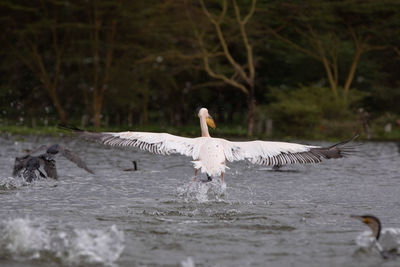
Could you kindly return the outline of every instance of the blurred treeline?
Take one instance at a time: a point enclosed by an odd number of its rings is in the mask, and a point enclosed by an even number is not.
[[[328,1],[244,0],[148,0],[144,1],[112,0],[0,0],[1,24],[0,125],[55,125],[60,122],[67,122],[83,126],[124,127],[147,125],[177,127],[197,125],[196,108],[203,106],[208,108],[218,124],[229,125],[236,129],[245,129],[251,135],[288,136],[306,138],[336,137],[347,136],[359,131],[370,137],[377,137],[399,131],[400,115],[400,0],[332,0]]]

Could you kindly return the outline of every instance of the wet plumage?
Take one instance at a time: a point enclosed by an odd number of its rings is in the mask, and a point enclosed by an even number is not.
[[[95,173],[90,169],[89,169],[83,160],[79,156],[60,144],[55,144],[48,147],[43,145],[31,151],[27,151],[27,155],[15,158],[15,161],[13,169],[13,176],[19,176],[22,172],[22,175],[27,182],[31,182],[38,179],[46,177],[56,179],[58,178],[56,166],[55,156],[59,153],[69,160],[75,163],[79,167],[84,169],[90,173]],[[35,154],[42,150],[46,150],[46,152],[35,156]]]

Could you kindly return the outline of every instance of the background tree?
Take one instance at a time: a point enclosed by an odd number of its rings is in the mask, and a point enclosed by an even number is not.
[[[63,4],[57,1],[42,1],[38,4],[34,3],[26,3],[22,5],[13,1],[7,1],[4,3],[12,15],[7,18],[8,26],[6,30],[13,41],[8,43],[8,49],[17,58],[26,65],[41,83],[43,88],[50,98],[58,113],[59,117],[62,122],[66,122],[67,116],[66,112],[60,100],[59,94],[60,88],[60,79],[62,75],[65,48],[69,45],[70,30],[66,25],[68,19],[66,16]]]
[[[367,111],[372,130],[379,134],[387,123],[395,123],[400,115],[397,104],[400,100],[398,71],[400,62],[398,54],[400,21],[398,13],[400,2],[395,0],[372,1],[344,0],[295,2],[290,1],[216,0],[200,1],[175,0],[121,1],[108,0],[78,1],[41,0],[34,2],[26,0],[0,0],[0,21],[3,27],[0,37],[3,46],[0,52],[0,124],[37,125],[54,125],[67,118],[74,124],[91,122],[96,125],[127,127],[144,127],[149,130],[186,131],[191,134],[198,133],[198,123],[195,113],[197,107],[206,106],[215,117],[219,126],[215,134],[263,133],[267,121],[274,120],[272,138],[295,133],[300,137],[308,133],[315,137],[338,136],[349,133],[360,126],[359,109]]]
[[[331,1],[327,2],[311,1],[303,4],[283,1],[276,2],[270,5],[267,13],[269,18],[277,24],[274,28],[272,21],[266,28],[270,34],[290,47],[320,62],[324,68],[328,82],[333,94],[337,100],[347,101],[349,91],[351,87],[362,55],[373,50],[387,49],[387,47],[379,42],[381,33],[385,28],[385,23],[380,23],[384,17],[396,15],[392,8],[384,3],[373,1],[366,1],[362,2],[351,0],[345,1]],[[376,16],[377,12],[381,16]],[[345,59],[350,57],[350,61]],[[340,94],[340,89],[344,91]]]
[[[82,76],[81,80],[86,81],[82,87],[87,92],[83,92],[91,106],[91,113],[94,126],[99,127],[101,124],[101,116],[106,90],[112,86],[111,82],[115,73],[113,70],[115,63],[117,44],[117,36],[119,33],[118,17],[121,11],[124,7],[122,1],[89,1],[85,5],[81,5],[79,8],[82,15],[86,15],[87,21],[84,22],[80,28],[76,29],[77,36],[79,36],[78,41],[75,41],[75,46],[79,52],[77,59],[78,68]]]
[[[246,26],[254,14],[256,7],[256,0],[252,0],[245,15],[241,15],[241,7],[236,0],[233,0],[230,5],[227,0],[223,0],[221,9],[218,15],[213,15],[203,0],[199,0],[202,11],[213,27],[213,32],[203,30],[196,26],[199,22],[192,19],[199,16],[192,16],[190,12],[188,13],[191,20],[198,43],[202,53],[204,68],[208,75],[215,79],[220,80],[239,90],[246,95],[248,108],[247,113],[247,126],[249,135],[253,135],[254,127],[255,95],[255,67],[252,44],[249,42]],[[229,40],[233,40],[232,36],[225,37],[236,32],[221,29],[228,22],[232,23],[233,18],[239,30],[239,36],[243,44],[244,58],[246,59],[244,63],[240,63],[240,57],[236,58],[231,51],[234,42],[229,43]],[[231,7],[233,14],[229,18],[228,8]],[[219,61],[213,64],[211,57]],[[218,54],[222,59],[217,57]]]

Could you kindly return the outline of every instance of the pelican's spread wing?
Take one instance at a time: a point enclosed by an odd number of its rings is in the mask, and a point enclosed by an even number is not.
[[[167,155],[176,153],[187,156],[193,156],[194,148],[196,144],[195,139],[177,136],[166,133],[135,132],[106,132],[98,133],[82,131],[77,133],[82,137],[88,140],[96,141],[111,146],[130,146],[135,147],[157,154]]]
[[[332,146],[328,147],[311,146],[293,143],[281,142],[258,141],[242,142],[232,142],[221,139],[223,145],[226,158],[230,161],[241,160],[248,160],[254,164],[258,164],[274,166],[280,166],[295,163],[316,163],[320,162],[324,159],[336,158],[340,158],[353,151],[353,147],[349,146],[343,146],[350,141],[336,144]]]

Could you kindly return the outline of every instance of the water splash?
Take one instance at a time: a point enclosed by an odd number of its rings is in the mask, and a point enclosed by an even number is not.
[[[385,228],[381,230],[381,235],[379,239],[382,246],[383,250],[388,251],[395,251],[400,254],[400,228]]]
[[[373,237],[372,232],[368,230],[369,231],[362,232],[358,237],[357,235],[356,242],[357,246],[364,249],[369,249],[373,247],[375,242],[375,238]]]
[[[118,259],[124,249],[124,234],[115,227],[113,224],[109,229],[105,230],[87,229],[89,230],[75,229],[72,238],[64,238],[64,241],[67,241],[68,254],[67,261],[68,263],[79,264],[83,262],[92,263],[103,263],[110,264]]]
[[[182,198],[186,202],[197,202],[202,203],[214,201],[212,202],[218,202],[225,201],[226,185],[225,183],[221,184],[221,182],[213,180],[213,181],[205,183],[201,182],[190,182],[178,187],[177,192],[178,197]]]
[[[41,254],[40,253],[41,251],[50,249],[50,233],[44,228],[40,222],[30,221],[32,220],[19,218],[4,222],[2,225],[1,236],[0,241],[1,253],[5,253],[9,256],[15,257],[17,258],[34,259],[40,258]]]
[[[4,178],[0,177],[0,190],[14,190],[26,185],[27,183],[22,179],[18,177],[14,178],[15,177],[6,177]]]
[[[181,266],[184,267],[195,267],[195,264],[192,258],[190,257],[189,257],[185,260],[181,261]]]
[[[124,234],[121,230],[120,232],[114,224],[109,228],[104,230],[94,229],[73,229],[72,232],[52,232],[46,229],[46,224],[37,220],[18,218],[1,222],[0,239],[0,258],[10,258],[20,260],[29,260],[36,259],[60,262],[67,265],[80,265],[91,264],[112,265],[120,256],[124,249]]]
[[[400,229],[396,228],[383,228],[381,233],[378,244],[373,236],[371,231],[366,231],[360,234],[356,239],[356,243],[360,248],[360,249],[368,251],[372,250],[376,248],[381,251],[389,251],[397,253],[400,253]]]

